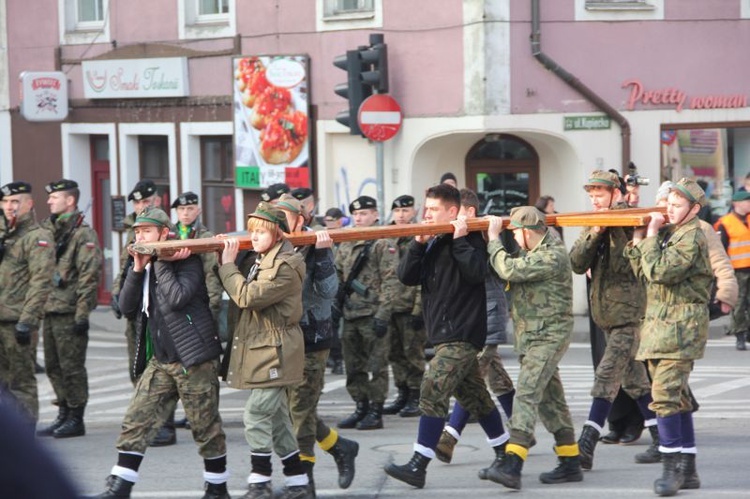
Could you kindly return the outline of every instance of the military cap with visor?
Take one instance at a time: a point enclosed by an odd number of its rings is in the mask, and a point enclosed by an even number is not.
[[[278,208],[298,215],[303,214],[303,208],[301,202],[290,194],[284,192],[279,198],[275,204]]]
[[[732,199],[733,202],[744,201],[750,199],[750,191],[746,191],[742,190],[744,191],[738,191],[733,194]]]
[[[268,187],[262,192],[260,197],[262,201],[269,202],[278,199],[282,194],[290,192],[290,188],[286,184],[282,183],[276,183],[278,184],[273,184]]]
[[[30,194],[32,191],[32,187],[29,183],[21,181],[17,181],[6,184],[0,188],[0,198],[4,196],[9,196],[19,194]]]
[[[584,185],[584,189],[595,187],[616,188],[620,188],[620,180],[618,174],[608,171],[596,170],[591,173],[588,180]]]
[[[392,203],[391,209],[413,207],[415,203],[414,197],[410,195],[401,195],[395,199]]]
[[[49,194],[56,192],[73,190],[78,188],[78,184],[74,180],[62,179],[55,182],[50,183],[45,186],[45,191]]]
[[[670,192],[675,191],[679,192],[685,198],[692,203],[698,204],[701,206],[705,206],[707,202],[704,190],[694,180],[686,178],[681,178],[670,190]]]
[[[375,199],[371,197],[367,196],[360,196],[352,202],[349,206],[349,212],[353,213],[358,210],[369,209],[377,209],[377,203]]]
[[[533,206],[523,206],[513,208],[510,213],[510,224],[509,228],[512,230],[517,229],[524,229],[539,230],[546,227],[546,222],[545,215]]]
[[[133,227],[139,227],[151,225],[151,226],[166,227],[170,227],[171,224],[169,216],[162,209],[154,207],[147,207],[137,215]]]
[[[171,208],[177,208],[178,206],[199,205],[199,196],[193,192],[188,191],[183,193],[171,204]]]
[[[145,179],[138,182],[128,196],[128,201],[139,201],[150,197],[156,194],[157,190],[156,186],[153,181],[148,179]]]
[[[254,212],[248,215],[248,218],[256,218],[276,224],[283,232],[289,232],[286,216],[283,210],[272,203],[261,201],[256,208]]]

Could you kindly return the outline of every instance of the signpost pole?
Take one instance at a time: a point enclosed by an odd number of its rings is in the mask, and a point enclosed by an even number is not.
[[[377,195],[377,200],[380,213],[380,217],[381,223],[385,224],[385,215],[384,184],[384,142],[380,141],[375,141],[376,163],[376,173]]]

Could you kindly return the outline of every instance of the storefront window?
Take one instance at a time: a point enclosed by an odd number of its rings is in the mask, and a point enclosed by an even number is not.
[[[170,203],[169,194],[169,188],[170,184],[169,171],[168,137],[163,136],[139,136],[139,143],[140,165],[140,178],[153,180],[157,188],[160,198],[160,206],[168,212]]]
[[[203,136],[201,141],[202,194],[201,199],[203,223],[212,231],[218,233],[227,233],[237,230],[235,212],[232,140],[232,136]]]

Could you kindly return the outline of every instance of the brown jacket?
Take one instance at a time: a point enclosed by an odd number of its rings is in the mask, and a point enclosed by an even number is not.
[[[219,269],[219,276],[226,292],[241,310],[233,335],[231,350],[226,353],[230,356],[226,380],[229,386],[239,389],[266,388],[300,384],[303,378],[304,354],[303,335],[299,324],[302,314],[302,285],[305,275],[305,265],[303,256],[294,252],[291,244],[286,239],[272,248],[261,260],[257,277],[249,283],[233,262],[223,264]]]
[[[713,227],[708,223],[701,221],[700,226],[706,236],[708,246],[710,265],[716,281],[716,300],[734,307],[737,303],[738,299],[738,284],[729,258],[724,248],[720,238]]]

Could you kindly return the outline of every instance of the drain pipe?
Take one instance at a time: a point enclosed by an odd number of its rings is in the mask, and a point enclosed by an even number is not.
[[[627,167],[630,162],[630,144],[631,130],[630,125],[626,118],[602,98],[573,75],[567,71],[541,50],[540,17],[539,0],[531,0],[531,12],[532,22],[531,45],[532,55],[547,69],[551,71],[571,87],[577,91],[612,119],[618,123],[621,129],[621,147],[622,151],[621,160],[621,170],[623,174],[627,172]]]

